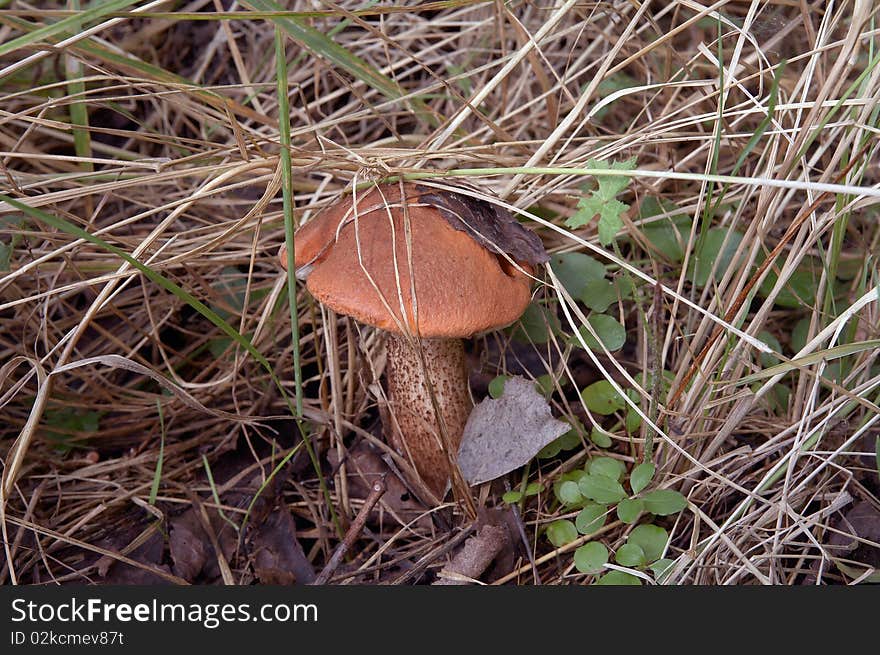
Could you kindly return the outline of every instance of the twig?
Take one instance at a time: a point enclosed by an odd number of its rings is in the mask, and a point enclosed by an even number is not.
[[[386,485],[384,476],[374,482],[362,508],[358,513],[345,535],[344,539],[337,547],[327,564],[314,581],[314,585],[325,585],[338,567],[346,554],[360,534],[371,511],[386,490]]]

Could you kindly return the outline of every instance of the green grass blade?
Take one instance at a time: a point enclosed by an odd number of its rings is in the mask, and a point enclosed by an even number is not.
[[[291,322],[297,417],[302,417],[302,382],[299,343],[299,332],[295,277],[294,254],[294,229],[292,175],[290,149],[291,145],[287,69],[283,35],[276,25],[275,32],[275,41],[277,92],[279,107],[279,137],[281,145],[280,162],[282,169],[282,193],[287,261],[288,282],[287,287]]]
[[[202,460],[212,495],[213,500],[217,506],[217,511],[219,515],[235,532],[239,532],[239,527],[234,521],[230,519],[222,509],[222,504],[213,476],[209,463],[206,456],[202,453]]]
[[[248,506],[241,524],[241,531],[243,531],[247,525],[253,508],[259,498],[263,492],[269,485],[277,474],[290,460],[299,450],[302,445],[309,441],[305,438],[298,445],[293,448],[273,469],[266,479],[260,486],[255,493]]]
[[[157,398],[156,403],[159,417],[160,427],[160,445],[156,468],[154,474],[148,503],[154,506],[156,502],[157,497],[162,474],[164,456],[165,436],[166,432],[164,422],[164,415],[162,410],[161,401]]]
[[[779,85],[787,62],[783,59],[777,67],[773,78],[768,96],[768,104],[766,114],[752,135],[740,154],[733,168],[729,174],[733,176],[737,175],[741,167],[765,133],[768,128],[772,123],[778,98]]]
[[[783,60],[776,69],[768,96],[768,107],[765,115],[743,149],[729,174],[735,177],[743,164],[763,137],[768,128],[772,123],[778,99],[779,84],[784,70],[786,62]],[[731,185],[729,182],[724,184],[712,207],[712,213],[717,212],[728,192]]]
[[[870,350],[880,348],[880,340],[870,340],[836,346],[822,351],[818,351],[762,370],[734,381],[733,384],[748,384],[763,379],[786,373],[819,363],[823,361],[828,361]]]
[[[111,13],[128,7],[137,3],[137,0],[107,0],[107,2],[101,3],[90,9],[77,13],[45,26],[34,29],[28,33],[15,38],[0,45],[0,57],[22,48],[30,46],[41,41],[50,41],[58,35],[67,35],[81,31],[82,27],[88,23],[97,21]]]
[[[402,99],[406,95],[404,90],[393,80],[382,74],[368,63],[335,42],[325,34],[308,26],[303,19],[291,18],[273,18],[273,22],[287,35],[309,51],[352,75],[389,99],[396,100]],[[270,12],[284,10],[275,0],[244,0],[242,4],[259,11]],[[428,112],[427,105],[417,100],[409,100],[418,111]]]
[[[91,142],[90,137],[87,105],[85,101],[85,84],[82,80],[83,72],[83,64],[74,57],[68,54],[66,58],[67,62],[66,71],[68,82],[68,94],[72,97],[84,99],[71,102],[69,109],[70,118],[73,129],[74,148],[77,156],[85,158],[91,157]],[[93,162],[86,161],[81,163],[83,170],[94,171]],[[74,10],[80,10],[80,0],[69,0],[70,7]],[[82,26],[77,26],[77,30]]]
[[[287,262],[288,281],[287,286],[292,332],[297,419],[300,423],[302,416],[302,379],[299,346],[298,306],[296,294],[294,255],[294,230],[292,177],[290,151],[291,142],[289,118],[288,78],[284,35],[280,26],[275,26],[275,44],[277,91],[279,106],[279,136],[281,144],[280,161],[282,168],[282,192]],[[340,538],[344,536],[341,525],[334,509],[318,458],[308,439],[303,440]]]

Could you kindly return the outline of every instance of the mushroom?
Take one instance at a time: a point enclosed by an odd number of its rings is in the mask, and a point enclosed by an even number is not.
[[[494,204],[460,193],[409,183],[400,182],[376,186],[365,192],[350,192],[296,232],[294,259],[297,277],[306,280],[307,288],[317,300],[333,310],[387,332],[387,395],[400,432],[386,425],[390,444],[412,464],[428,488],[439,497],[444,496],[466,421],[472,408],[462,339],[513,323],[530,303],[531,272],[548,258],[539,238]],[[283,267],[288,266],[285,247],[278,253]],[[437,422],[440,416],[448,440],[444,448],[444,431]]]

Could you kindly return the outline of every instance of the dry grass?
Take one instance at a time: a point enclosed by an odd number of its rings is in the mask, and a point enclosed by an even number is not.
[[[551,490],[555,479],[599,453],[637,462],[650,435],[660,484],[686,494],[689,508],[660,522],[670,531],[671,584],[835,584],[869,578],[876,563],[877,535],[853,520],[853,507],[880,517],[880,491],[874,457],[880,376],[876,347],[858,347],[836,363],[817,356],[774,377],[741,384],[746,376],[798,355],[877,339],[880,69],[878,65],[878,6],[866,0],[827,3],[808,0],[506,3],[470,0],[406,10],[359,2],[319,3],[322,13],[296,20],[332,37],[339,50],[285,36],[288,71],[293,205],[297,223],[306,221],[355,180],[439,170],[466,176],[521,212],[551,253],[579,250],[643,280],[634,296],[610,310],[627,328],[627,345],[613,356],[572,349],[563,336],[533,346],[490,335],[472,343],[475,395],[499,372],[558,376],[554,414],[612,430],[613,446],[600,449],[587,439],[564,459],[535,461],[527,473],[548,489],[524,504],[521,518],[534,565],[521,555],[494,579],[513,584],[591,582],[573,567],[570,550],[596,537],[615,551],[630,527],[610,520],[600,533],[554,550],[541,530],[564,515]],[[2,582],[104,581],[114,559],[179,583],[168,555],[131,555],[194,503],[224,514],[208,532],[265,520],[248,507],[257,490],[290,509],[306,558],[319,571],[364,500],[350,478],[346,454],[359,443],[381,446],[378,404],[384,353],[378,333],[323,310],[299,287],[296,306],[304,415],[320,476],[303,449],[294,419],[293,343],[284,276],[275,257],[284,236],[274,29],[262,2],[139,3],[142,18],[121,9],[74,29],[18,42],[11,40],[74,14],[16,0],[0,6],[0,193],[101,238],[148,267],[154,278],[97,244],[6,201],[0,207],[0,453],[3,459]],[[416,582],[445,562],[469,521],[454,505],[423,510],[414,503],[386,507],[334,580],[347,583]],[[599,247],[595,222],[571,232],[564,223],[583,196],[591,160],[637,158],[637,169],[621,199],[631,206],[615,248]],[[602,376],[624,386],[662,368],[674,375],[670,390],[641,389],[641,410],[659,429],[629,436],[618,422],[588,413],[577,391]],[[694,221],[682,236],[684,262],[657,251],[637,210],[647,197]],[[730,260],[704,285],[694,285],[686,274],[704,228],[743,236]],[[535,296],[553,302],[565,333],[573,334],[587,312],[563,293],[546,270]],[[242,544],[226,553],[215,577],[203,572],[195,581],[261,579]],[[809,300],[796,308],[776,302],[810,261]],[[193,307],[200,301],[252,343],[265,365]],[[778,339],[782,357],[762,360],[757,346],[766,332]],[[479,505],[501,506],[499,487],[474,489]],[[192,302],[155,281],[156,274],[188,293]],[[236,21],[209,20],[216,11],[239,12]],[[766,273],[781,281],[754,294]],[[313,10],[316,4],[292,2],[290,10]],[[374,72],[355,75],[362,61]]]

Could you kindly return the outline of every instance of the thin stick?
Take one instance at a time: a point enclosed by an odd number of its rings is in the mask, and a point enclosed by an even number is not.
[[[510,504],[510,510],[514,517],[518,532],[523,545],[527,557],[532,569],[534,584],[538,586],[542,584],[532,549],[527,536],[520,511],[516,503]]]
[[[386,490],[386,485],[384,476],[374,482],[362,508],[358,513],[345,535],[344,539],[336,548],[328,563],[314,581],[314,585],[325,585],[338,567],[346,554],[360,534],[371,511]]]

